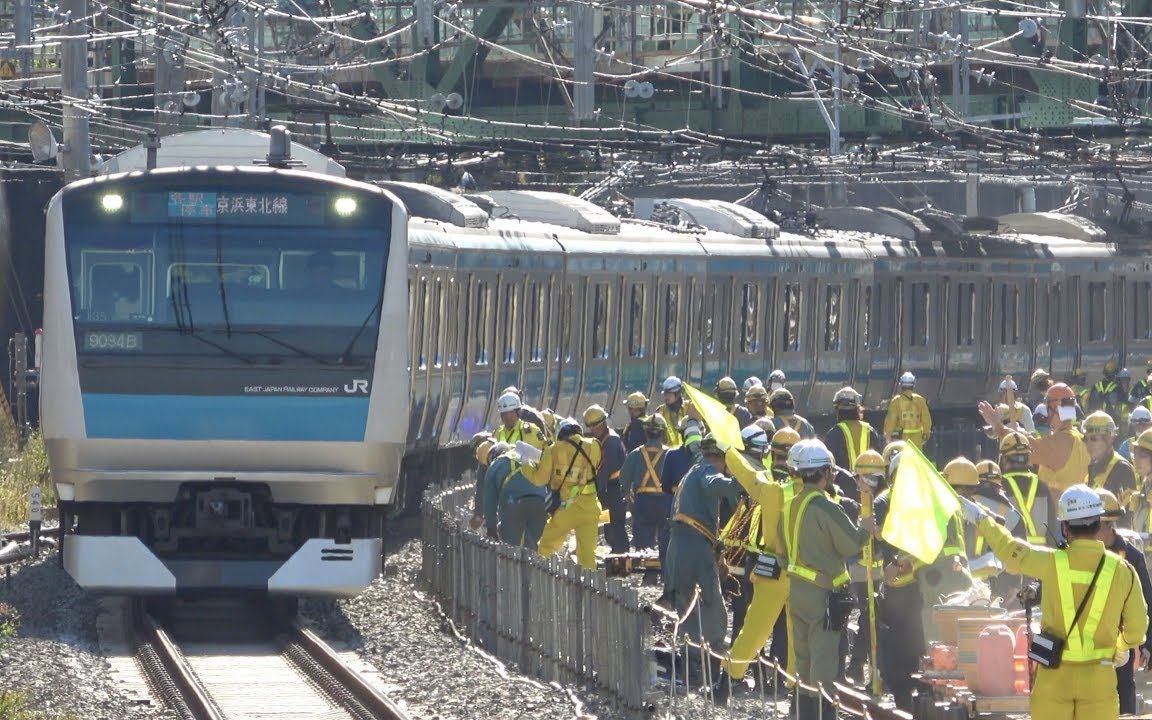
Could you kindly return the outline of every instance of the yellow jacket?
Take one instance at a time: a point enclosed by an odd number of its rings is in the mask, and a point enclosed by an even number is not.
[[[526,464],[520,469],[525,477],[535,485],[547,485],[558,493],[563,501],[568,501],[581,494],[594,494],[596,490],[595,480],[601,461],[601,447],[595,439],[577,436],[557,441],[543,450],[539,464],[535,467]]]
[[[518,419],[511,429],[501,424],[494,433],[496,440],[515,446],[518,441],[522,441],[540,450],[544,449],[546,442],[543,432],[535,425],[529,422]]]
[[[740,452],[730,447],[725,455],[728,470],[747,492],[752,501],[760,505],[760,539],[762,547],[768,552],[775,554],[782,553],[779,528],[785,501],[793,493],[787,493],[787,488],[773,478],[770,471],[757,471]]]
[[[1067,550],[1036,546],[1014,537],[992,518],[984,518],[977,528],[1008,573],[1027,575],[1041,580],[1045,584],[1041,600],[1042,630],[1060,638],[1068,637],[1066,625],[1071,618],[1065,618],[1057,569],[1057,553],[1066,553],[1072,574],[1072,607],[1079,607],[1092,576],[1105,550],[1103,543],[1097,540],[1079,539],[1073,540]],[[1148,626],[1147,608],[1134,568],[1117,556],[1119,564],[1107,590],[1107,599],[1092,641],[1093,647],[1102,650],[1135,648],[1143,643]],[[1088,620],[1092,601],[1089,602],[1077,623],[1077,629],[1082,632]]]
[[[667,444],[669,448],[675,448],[680,447],[683,443],[683,437],[680,431],[680,424],[683,419],[691,416],[689,410],[691,404],[684,400],[679,411],[672,410],[665,404],[661,404],[656,411],[665,421],[666,427],[666,434]]]
[[[916,393],[911,393],[910,397],[902,393],[892,398],[889,404],[883,428],[885,440],[891,439],[895,429],[902,429],[902,439],[915,441],[921,447],[930,437],[932,426],[932,418],[927,404],[924,398]]]

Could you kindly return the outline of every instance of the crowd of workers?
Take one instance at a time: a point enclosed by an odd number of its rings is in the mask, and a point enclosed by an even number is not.
[[[932,416],[911,372],[901,374],[880,431],[865,421],[861,394],[847,386],[833,396],[835,422],[821,437],[798,409],[781,370],[740,384],[727,377],[715,384],[713,396],[742,428],[737,444],[712,431],[676,376],[662,382],[663,403],[649,413],[649,399],[637,391],[627,396],[628,425],[616,432],[605,409],[594,404],[583,412],[582,422],[526,407],[513,387],[498,398],[499,427],[472,439],[479,469],[473,526],[505,542],[552,555],[574,534],[577,563],[594,570],[602,513],[607,512],[605,572],[625,575],[637,557],[659,558],[664,590],[660,603],[679,614],[684,635],[713,653],[681,653],[668,659],[692,676],[714,679],[706,690],[717,704],[749,688],[748,667],[768,655],[810,687],[879,676],[899,707],[910,710],[921,687],[916,676],[935,631],[931,610],[941,599],[981,587],[1010,607],[1038,598],[1042,621],[1032,647],[1056,646],[1054,663],[1037,662],[1031,697],[1033,718],[1101,718],[1135,710],[1134,670],[1148,670],[1152,644],[1146,638],[1152,592],[1143,552],[1152,524],[1152,396],[1147,378],[1130,388],[1131,373],[1109,362],[1102,381],[1087,387],[1081,370],[1058,383],[1043,370],[1034,372],[1024,395],[1008,376],[1000,383],[998,403],[980,402],[977,409],[997,453],[997,460],[952,459],[939,471],[960,500],[939,555],[930,563],[888,543],[882,533],[901,462],[928,462],[920,451],[932,435]],[[793,699],[797,718],[837,717],[821,695],[799,689]]]

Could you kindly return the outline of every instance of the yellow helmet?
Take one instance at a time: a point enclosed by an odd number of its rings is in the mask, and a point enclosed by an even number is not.
[[[546,408],[541,411],[541,415],[544,421],[546,434],[551,437],[555,433],[557,422],[557,415],[550,409]]]
[[[772,391],[769,397],[769,403],[773,405],[783,400],[787,400],[794,403],[794,395],[786,388],[779,388],[773,391]]]
[[[756,384],[749,388],[745,395],[746,400],[758,399],[763,400],[767,400],[769,396],[767,389],[762,384]]]
[[[1147,452],[1152,453],[1152,429],[1148,429],[1141,433],[1131,445],[1131,452],[1139,449]]]
[[[644,410],[647,407],[649,400],[642,392],[637,391],[629,394],[623,403],[627,408],[632,409]]]
[[[1125,511],[1118,499],[1112,492],[1104,488],[1095,489],[1103,504],[1104,510],[1103,516],[1105,520],[1112,520],[1124,517]]]
[[[1114,377],[1119,368],[1117,361],[1111,358],[1103,367],[1103,375],[1108,378]]]
[[[883,461],[886,467],[890,465],[894,456],[904,450],[906,446],[905,441],[897,440],[887,444],[881,453]]]
[[[488,439],[479,443],[475,449],[474,456],[477,462],[482,465],[488,465],[489,454],[496,443],[493,439]]]
[[[715,390],[718,392],[738,392],[738,387],[733,378],[727,376],[722,378],[715,384]]]
[[[1110,415],[1102,411],[1097,411],[1090,414],[1083,422],[1081,428],[1084,435],[1101,435],[1114,436],[1118,430],[1115,422]]]
[[[885,472],[887,466],[881,454],[869,448],[859,455],[856,460],[855,467],[858,473],[862,475],[881,474]]]
[[[786,426],[774,432],[771,438],[771,445],[773,450],[786,451],[801,440],[801,438],[797,431],[790,427]]]
[[[583,420],[586,427],[591,427],[607,420],[607,413],[600,405],[594,404],[587,408],[583,414]]]
[[[979,479],[985,481],[990,482],[998,486],[1002,485],[1002,479],[1001,470],[998,464],[991,460],[981,460],[976,466]]]
[[[1015,431],[1010,431],[1003,436],[1000,441],[999,449],[1001,456],[1010,455],[1030,455],[1031,451],[1031,446],[1028,437],[1023,433]]]
[[[850,409],[859,407],[862,399],[859,393],[852,386],[846,386],[836,392],[833,399],[833,406],[839,409]]]
[[[970,460],[962,456],[949,461],[942,471],[943,476],[953,487],[971,487],[979,484],[979,475],[975,464]]]
[[[1038,368],[1031,374],[1030,381],[1030,385],[1036,386],[1049,380],[1051,376],[1044,368]]]
[[[667,424],[664,418],[659,413],[652,413],[652,414],[644,418],[642,422],[643,427],[647,430],[659,431],[662,432],[666,430]]]

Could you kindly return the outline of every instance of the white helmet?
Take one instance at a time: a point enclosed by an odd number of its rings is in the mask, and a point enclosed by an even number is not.
[[[795,472],[802,473],[817,470],[834,465],[835,461],[833,456],[824,443],[818,440],[811,439],[800,441],[793,446],[789,453],[789,465]]]
[[[496,408],[499,413],[520,411],[522,405],[520,398],[516,393],[508,392],[501,395],[498,400]]]
[[[1034,408],[1033,413],[1033,417],[1042,417],[1046,419],[1049,417],[1048,409],[1046,403],[1041,402]]]
[[[834,396],[833,401],[834,406],[838,408],[853,408],[859,406],[861,400],[861,396],[852,386],[847,386],[837,391]]]
[[[911,387],[915,385],[916,379],[913,373],[906,371],[899,377],[899,384],[903,387]]]
[[[779,369],[774,369],[769,376],[769,382],[777,382],[783,385],[786,381],[785,373]]]
[[[757,456],[761,456],[767,451],[770,441],[770,439],[766,431],[758,425],[753,424],[742,429],[741,436],[744,443],[745,451],[749,454]]]
[[[1004,392],[1008,390],[1015,392],[1018,390],[1017,384],[1015,382],[1012,378],[1008,377],[1001,381],[999,385],[999,391]]]
[[[665,393],[678,393],[682,391],[683,385],[682,381],[677,376],[670,376],[662,383],[662,391]]]
[[[1143,405],[1139,405],[1132,410],[1129,416],[1129,423],[1142,422],[1152,422],[1152,410]]]
[[[1117,374],[1117,379],[1131,379],[1131,373],[1129,369],[1125,367],[1120,370]]]
[[[1058,507],[1058,520],[1072,523],[1089,524],[1082,521],[1092,521],[1101,517],[1104,513],[1103,501],[1098,493],[1086,484],[1081,483],[1070,487],[1060,496]]]

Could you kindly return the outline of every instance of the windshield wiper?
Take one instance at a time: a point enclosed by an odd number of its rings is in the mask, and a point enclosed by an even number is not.
[[[317,354],[275,337],[270,333],[266,331],[253,329],[242,329],[237,331],[239,333],[252,334],[266,339],[271,342],[291,351],[301,356],[312,360],[319,364],[326,365],[332,365],[336,363]]]
[[[218,225],[216,231],[216,257],[218,281],[219,292],[222,306],[223,318],[226,331],[227,337],[231,338],[232,330],[230,322],[224,276],[223,264],[222,237]]]
[[[362,335],[373,315],[380,311],[382,307],[384,292],[382,287],[380,296],[349,341],[337,360],[337,364],[344,365],[347,361],[348,355],[352,350],[358,340]]]

